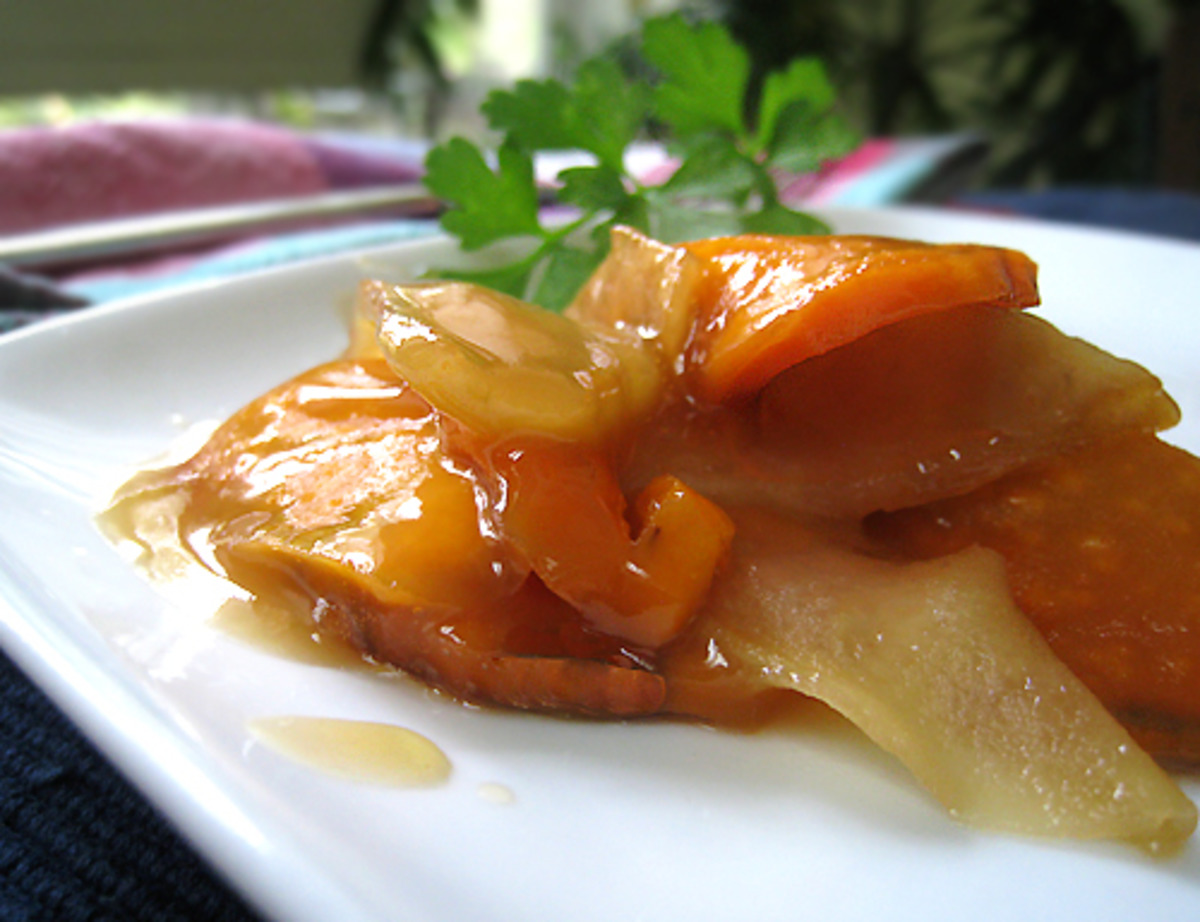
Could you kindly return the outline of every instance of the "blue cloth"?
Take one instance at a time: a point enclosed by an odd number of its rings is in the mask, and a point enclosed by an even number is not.
[[[1200,195],[1185,192],[1153,189],[1068,187],[1041,191],[991,190],[964,196],[958,202],[967,206],[1108,229],[1139,232],[1200,241]]]
[[[98,753],[8,659],[0,653],[0,919],[9,922],[251,922],[259,917],[228,889],[130,785],[110,767]]]

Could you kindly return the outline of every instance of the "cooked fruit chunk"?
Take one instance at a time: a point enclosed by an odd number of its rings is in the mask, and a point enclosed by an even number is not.
[[[567,309],[567,315],[593,327],[632,331],[655,347],[664,361],[674,370],[691,338],[707,271],[706,262],[683,248],[660,243],[630,228],[618,227],[611,234],[611,251]]]
[[[474,449],[474,460],[489,491],[496,529],[549,588],[576,607],[596,630],[645,648],[655,649],[675,637],[686,625],[704,597],[732,539],[732,525],[722,510],[671,475],[656,477],[642,491],[635,504],[632,524],[610,460],[600,452],[571,444],[541,439],[520,438]],[[470,445],[470,435],[452,439],[454,445]]]
[[[1114,357],[1027,313],[993,308],[962,308],[900,321],[777,375],[753,401],[700,411],[686,405],[669,412],[643,435],[624,478],[634,488],[661,469],[670,470],[716,501],[778,503],[816,513],[860,516],[878,509],[897,509],[967,492],[1024,465],[1124,431],[1154,432],[1176,424],[1180,413],[1157,379],[1138,365]]]
[[[963,497],[870,519],[871,533],[907,555],[935,556],[976,544],[995,549],[1003,556],[1014,597],[1054,650],[1151,752],[1166,759],[1200,765],[1200,460],[1151,436],[1117,439],[1029,468]]]
[[[1030,834],[1127,840],[1152,850],[1171,850],[1183,842],[1196,826],[1196,809],[1169,776],[1145,754],[1078,679],[1064,666],[1012,602],[1005,585],[1002,561],[995,553],[977,548],[928,562],[893,564],[848,550],[816,529],[762,510],[734,512],[738,530],[730,563],[687,639],[665,653],[661,668],[668,680],[668,708],[701,714],[712,696],[704,693],[705,679],[744,695],[748,682],[762,689],[787,688],[818,698],[840,711],[885,749],[895,754],[954,816],[975,826]]]
[[[709,264],[709,287],[698,308],[699,326],[691,354],[692,378],[699,397],[715,403],[751,394],[785,368],[859,338],[870,331],[908,317],[972,304],[1022,308],[1037,304],[1036,267],[1026,256],[1013,250],[977,245],[938,245],[876,237],[852,236],[802,237],[739,236],[695,241],[684,246]]]
[[[457,283],[396,286],[368,282],[359,295],[377,321],[379,344],[397,374],[433,405],[481,436],[532,433],[574,441],[599,443],[628,428],[656,406],[667,377],[657,357],[633,332],[592,330],[571,319],[533,307],[514,298],[473,285]]]

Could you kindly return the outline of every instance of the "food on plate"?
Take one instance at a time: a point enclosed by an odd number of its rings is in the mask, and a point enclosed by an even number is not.
[[[746,724],[797,692],[827,702],[896,756],[955,816],[980,827],[1049,835],[1122,840],[1169,851],[1194,831],[1197,810],[1151,755],[1195,765],[1200,712],[1195,655],[1186,640],[1200,618],[1190,581],[1172,586],[1169,573],[1200,566],[1200,462],[1157,440],[1180,413],[1153,374],[1060,332],[1024,310],[1037,302],[1034,265],[1021,253],[981,245],[936,246],[874,237],[732,237],[668,246],[621,228],[608,257],[562,316],[464,282],[364,283],[359,308],[374,337],[358,338],[350,354],[295,377],[237,411],[190,460],[136,476],[117,495],[112,514],[152,554],[164,516],[185,549],[259,599],[288,608],[323,632],[469,701],[609,717],[664,714]]]

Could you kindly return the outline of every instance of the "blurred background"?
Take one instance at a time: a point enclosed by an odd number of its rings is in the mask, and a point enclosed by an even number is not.
[[[1200,0],[631,0],[49,0],[0,2],[0,332],[63,309],[437,232],[436,207],[420,186],[429,145],[460,134],[487,146],[491,141],[479,108],[489,91],[524,78],[569,78],[587,57],[609,53],[631,73],[647,74],[637,37],[642,21],[667,13],[723,22],[750,54],[754,82],[800,55],[819,56],[833,79],[842,113],[862,138],[861,147],[811,173],[781,177],[781,196],[792,207],[932,205],[973,208],[1200,240]],[[661,144],[648,137],[633,171],[644,178],[664,178],[673,164]],[[538,177],[550,182],[570,158],[554,154],[538,159]]]
[[[306,130],[345,130],[387,137],[441,138],[452,133],[479,134],[477,107],[489,87],[525,76],[566,76],[582,58],[609,47],[636,67],[627,36],[644,17],[674,9],[723,20],[751,51],[759,75],[801,53],[821,56],[833,74],[847,114],[867,137],[972,132],[989,140],[988,159],[974,180],[977,185],[1034,188],[1065,184],[1118,184],[1195,190],[1200,188],[1200,4],[1192,0],[732,0],[691,3],[656,0],[216,0],[204,4],[148,0],[43,0],[0,5],[0,127],[170,114],[245,115]]]

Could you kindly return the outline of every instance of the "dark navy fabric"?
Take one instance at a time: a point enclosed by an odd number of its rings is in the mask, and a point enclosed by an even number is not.
[[[1152,189],[1068,187],[1036,191],[1014,190],[991,190],[964,196],[957,204],[1020,215],[1115,230],[1130,231],[1200,241],[1200,195],[1179,191]]]
[[[12,922],[254,922],[259,918],[198,858],[179,836],[68,722],[4,655],[0,655],[0,921]]]

